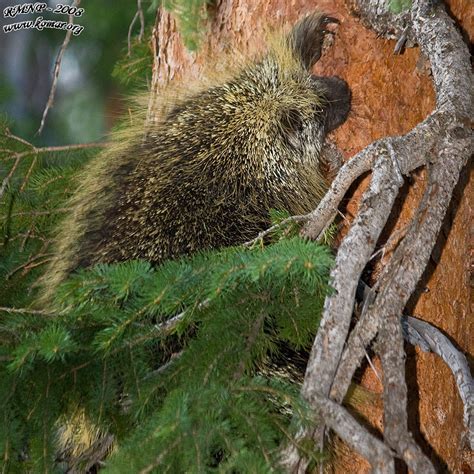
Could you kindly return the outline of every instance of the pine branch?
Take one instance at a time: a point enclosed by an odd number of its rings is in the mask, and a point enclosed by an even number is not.
[[[27,183],[36,164],[37,154],[60,152],[101,147],[107,146],[107,142],[88,143],[67,145],[57,146],[37,147],[25,140],[12,134],[8,129],[6,129],[5,136],[29,147],[30,150],[19,152],[12,152],[12,150],[4,150],[11,153],[10,159],[15,159],[15,161],[9,172],[0,185],[0,199],[3,197],[14,174],[17,170],[22,158],[32,155],[35,155],[32,163],[28,171],[23,179],[22,184],[20,188],[20,192],[24,190]]]

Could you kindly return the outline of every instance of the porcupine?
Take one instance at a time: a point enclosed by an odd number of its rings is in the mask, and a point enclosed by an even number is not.
[[[81,185],[72,202],[74,213],[64,222],[57,240],[57,256],[45,274],[46,300],[62,280],[74,270],[101,262],[107,263],[135,259],[145,259],[157,265],[166,259],[194,253],[199,250],[240,244],[254,237],[270,224],[270,209],[281,209],[293,214],[307,213],[317,205],[328,186],[321,154],[326,134],[344,122],[350,110],[351,92],[345,81],[336,77],[319,77],[311,74],[310,69],[320,58],[327,25],[338,21],[330,16],[314,13],[301,19],[286,37],[274,42],[263,56],[249,63],[228,80],[175,100],[161,120],[145,129],[128,131],[128,138],[99,156],[84,172]]]

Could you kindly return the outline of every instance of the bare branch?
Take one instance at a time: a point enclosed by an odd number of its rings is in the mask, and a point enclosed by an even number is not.
[[[8,127],[5,130],[5,136],[16,141],[32,148],[35,149],[35,146],[33,145],[29,142],[24,139],[13,134],[11,132]]]
[[[401,54],[402,50],[403,50],[408,37],[409,28],[407,25],[403,31],[398,39],[396,44],[394,48],[394,54]]]
[[[396,310],[386,306],[386,313],[379,316],[383,322],[379,335],[378,353],[381,359],[383,369],[384,431],[384,437],[389,446],[396,450],[413,472],[419,472],[435,474],[435,469],[430,461],[417,445],[408,429],[407,402],[407,387],[405,377],[405,363],[404,340],[399,315]]]
[[[372,169],[380,142],[375,142],[367,147],[344,164],[331,184],[330,188],[321,201],[316,209],[310,215],[310,219],[308,223],[303,229],[303,234],[310,239],[316,240],[320,238],[324,229],[333,221],[337,214],[338,207],[347,191],[353,182],[363,174]]]
[[[339,248],[334,269],[331,274],[331,284],[336,291],[326,300],[322,322],[315,340],[307,371],[308,376],[314,368],[317,372],[313,380],[308,379],[307,386],[313,390],[328,394],[348,331],[355,299],[355,293],[360,276],[366,264],[371,257],[376,243],[389,215],[400,186],[399,167],[404,175],[421,165],[428,152],[433,146],[441,129],[441,116],[434,113],[404,137],[389,138],[375,142],[357,155],[358,162],[355,167],[355,175],[365,169],[366,164],[375,161],[371,182],[361,201],[358,213],[351,228]],[[351,183],[349,180],[352,172],[348,162],[343,168],[323,201],[314,212],[311,220],[303,230],[303,234],[311,238],[318,238],[321,230],[327,225],[327,217],[333,213]],[[394,153],[399,157],[395,162],[391,157]],[[305,396],[310,394],[304,389]],[[313,381],[319,385],[313,387]]]
[[[37,154],[33,159],[29,168],[26,174],[20,187],[20,193],[23,192],[27,184],[30,177],[37,162]],[[0,193],[0,197],[1,199],[1,195]]]
[[[323,231],[332,221],[336,215],[338,207],[347,191],[356,179],[365,173],[373,169],[377,158],[384,160],[392,154],[397,155],[397,165],[403,174],[407,174],[413,170],[425,164],[424,158],[436,143],[438,138],[438,133],[443,129],[446,117],[442,114],[434,112],[405,136],[385,138],[372,143],[344,164],[333,181],[328,191],[315,210],[310,213],[310,219],[303,229],[302,235],[314,240],[319,239]]]
[[[431,168],[430,181],[422,202],[413,221],[418,225],[412,225],[379,279],[379,284],[382,288],[374,303],[368,310],[366,314],[362,314],[348,341],[347,348],[342,358],[330,395],[337,400],[342,400],[349,387],[350,381],[364,354],[365,348],[375,336],[379,328],[380,316],[383,312],[383,306],[392,305],[401,314],[404,307],[423,272],[433,248],[455,185],[457,181],[465,160],[470,154],[473,147],[472,137],[468,137],[463,140],[457,137],[446,138],[445,148],[440,151],[438,162]],[[391,291],[390,304],[385,300]]]
[[[12,158],[22,158],[33,154],[50,153],[56,152],[71,151],[80,149],[99,148],[107,146],[110,143],[106,142],[93,142],[91,143],[75,144],[58,146],[38,147],[34,147],[33,145],[29,144],[32,148],[32,150],[25,151],[23,152],[13,153]]]
[[[130,24],[128,32],[127,39],[128,50],[127,54],[130,58],[131,52],[131,37],[134,25],[139,16],[139,12],[137,11],[134,16]]]
[[[303,387],[303,394],[309,401],[315,393],[328,395],[349,328],[352,315],[357,284],[363,269],[371,255],[381,231],[385,224],[388,217],[399,188],[393,181],[392,177],[394,172],[392,163],[388,158],[387,154],[381,152],[375,164],[371,182],[361,201],[359,212],[351,228],[342,243],[337,254],[335,266],[331,274],[331,286],[336,290],[326,300],[323,317],[313,347],[308,364]]]
[[[137,0],[137,10],[130,24],[127,37],[128,52],[127,55],[130,56],[131,54],[131,37],[133,29],[135,23],[138,18],[140,19],[140,31],[138,41],[141,42],[143,38],[144,32],[144,16],[142,7],[141,0]]]
[[[17,273],[23,269],[24,274],[29,272],[31,268],[34,268],[50,261],[54,254],[50,253],[44,253],[48,246],[49,242],[45,241],[40,249],[39,253],[29,258],[29,260],[12,270],[6,275],[5,280],[9,280]]]
[[[71,211],[71,207],[67,208],[54,208],[50,210],[28,211],[13,213],[12,212],[11,217],[26,216],[40,216],[49,215],[57,213],[65,213]]]
[[[33,153],[37,154],[55,152],[71,151],[76,150],[83,149],[98,148],[107,146],[110,143],[106,142],[92,142],[88,143],[65,145],[58,146],[38,147],[40,148],[35,147],[34,150],[19,153],[22,157],[33,154]]]
[[[405,319],[408,326],[409,330],[416,332],[417,336],[423,341],[422,350],[430,350],[442,358],[451,370],[458,386],[460,396],[463,402],[464,416],[464,423],[468,432],[471,449],[474,449],[474,382],[470,372],[468,361],[462,352],[460,352],[440,330],[428,323],[419,319],[406,315]]]
[[[14,163],[7,176],[3,179],[2,184],[0,187],[0,199],[1,199],[7,188],[9,182],[20,162],[21,158],[21,154],[18,154],[16,157],[15,163]]]
[[[53,76],[53,80],[48,99],[42,117],[39,129],[38,128],[37,134],[41,134],[44,127],[45,122],[49,109],[53,107],[55,94],[62,60],[66,49],[70,41],[72,35],[72,31],[73,30],[69,29],[66,34],[63,42],[56,59],[54,67]],[[81,0],[74,0],[71,5],[76,7],[80,5]],[[74,18],[73,14],[69,14],[68,24],[72,24]]]
[[[143,38],[145,25],[143,9],[141,4],[142,0],[137,0],[137,10],[139,14],[140,22],[140,31],[138,40],[141,42]]]
[[[309,358],[302,390],[303,397],[314,407],[318,396],[328,397],[350,325],[358,281],[365,265],[373,252],[376,242],[389,215],[399,188],[392,176],[395,172],[387,151],[376,145],[374,150],[377,154],[372,178],[369,188],[364,194],[359,209],[359,213],[355,219],[351,228],[339,247],[334,268],[331,273],[331,285],[335,290],[326,300],[320,325]],[[301,459],[293,447],[293,452],[287,454],[294,464],[288,467],[290,472],[304,472],[308,463]],[[324,432],[324,426],[320,426],[313,434],[316,443],[320,445]]]

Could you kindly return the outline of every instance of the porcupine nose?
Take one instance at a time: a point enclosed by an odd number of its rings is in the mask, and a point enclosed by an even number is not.
[[[324,77],[312,76],[311,78],[318,90],[323,92],[324,96],[323,111],[324,113],[323,118],[325,126],[325,132],[327,133],[335,129],[343,123],[344,123],[347,118],[351,108],[351,92],[347,82],[338,77]]]

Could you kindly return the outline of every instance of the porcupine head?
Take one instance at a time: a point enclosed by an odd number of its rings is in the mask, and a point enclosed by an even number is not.
[[[43,302],[50,299],[56,287],[75,269],[98,263],[142,259],[158,264],[166,259],[191,254],[199,250],[239,244],[253,238],[270,224],[270,209],[283,210],[292,214],[306,213],[315,208],[327,188],[323,167],[322,151],[326,134],[344,122],[350,110],[351,95],[347,83],[336,77],[316,77],[309,71],[320,57],[327,25],[338,21],[322,14],[313,13],[300,20],[288,34],[272,40],[265,54],[245,64],[225,79],[200,89],[174,96],[167,104],[159,120],[148,126],[138,120],[115,138],[112,145],[90,164],[79,179],[81,184],[71,203],[72,213],[66,219],[57,238],[56,256],[43,279]]]

